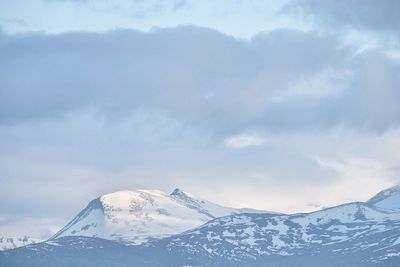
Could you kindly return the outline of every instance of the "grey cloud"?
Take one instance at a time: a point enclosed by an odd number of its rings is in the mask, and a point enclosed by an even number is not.
[[[353,74],[346,89],[324,96],[312,96],[296,95],[288,97],[271,105],[269,105],[262,120],[274,129],[283,129],[287,131],[291,131],[311,129],[325,129],[337,125],[363,130],[383,132],[389,128],[394,127],[400,124],[400,107],[397,100],[400,99],[400,90],[398,89],[400,84],[400,65],[394,62],[382,53],[375,51],[367,51],[352,58],[349,63]]]
[[[93,0],[41,0],[44,2],[48,2],[52,3],[51,2],[55,3],[60,2],[69,2],[79,4],[83,3],[87,3]]]
[[[305,33],[287,30],[280,30],[260,35],[250,41],[242,41],[209,29],[186,26],[170,29],[162,29],[147,33],[129,30],[119,30],[107,33],[69,33],[57,35],[32,34],[23,36],[8,36],[3,34],[0,39],[1,52],[0,57],[0,122],[5,123],[14,123],[22,121],[61,117],[73,111],[89,107],[97,108],[109,116],[130,114],[131,111],[141,107],[165,110],[180,119],[201,125],[215,127],[215,131],[234,131],[251,124],[263,114],[269,98],[278,92],[285,91],[288,82],[314,73],[328,67],[339,67],[348,52],[337,49],[338,43],[334,38],[319,36],[313,33]]]
[[[0,201],[0,209],[3,215],[41,217],[47,216],[67,219],[75,214],[85,203],[103,193],[132,188],[157,188],[168,191],[178,186],[184,186],[189,191],[195,190],[198,185],[207,185],[215,187],[223,187],[230,182],[251,183],[253,172],[266,176],[264,183],[282,181],[295,185],[331,183],[337,179],[335,173],[320,166],[315,159],[304,157],[305,150],[283,147],[278,143],[236,151],[228,150],[208,139],[207,135],[176,123],[160,115],[148,115],[107,122],[94,115],[89,115],[85,112],[54,122],[39,122],[0,127],[0,137],[2,144],[0,151],[1,188],[0,192],[3,197]]]
[[[187,4],[187,0],[179,0],[174,3],[173,8],[174,10],[178,10],[185,6]]]
[[[370,0],[328,0],[324,1],[312,0],[295,0],[284,7],[284,12],[300,12],[313,17],[318,23],[322,23],[330,27],[338,27],[355,28],[364,30],[383,31],[392,31],[398,33],[400,28],[400,16],[398,15],[400,11],[400,2],[396,0],[384,0],[380,1]]]
[[[18,18],[8,18],[0,17],[0,23],[10,24],[22,27],[24,27],[28,26],[28,24],[24,19]]]
[[[0,122],[4,124],[60,118],[81,109],[94,108],[110,119],[130,115],[138,109],[161,110],[179,121],[218,135],[226,136],[248,129],[264,129],[272,131],[285,131],[332,128],[338,125],[361,129],[384,130],[399,123],[400,113],[396,100],[399,96],[399,65],[379,51],[367,51],[358,55],[351,55],[351,49],[343,47],[338,40],[331,36],[321,36],[315,33],[289,30],[279,30],[259,35],[249,41],[239,40],[210,29],[188,26],[169,29],[160,29],[147,33],[130,30],[118,30],[106,33],[68,33],[56,35],[31,34],[20,36],[0,35]],[[325,89],[307,85],[317,94],[290,93],[291,85],[330,69],[347,71],[353,73],[341,81],[343,89],[323,95],[317,93]],[[272,101],[277,95],[286,95],[280,101]],[[335,80],[327,82],[335,86]]]
[[[127,13],[131,18],[136,19],[141,19],[147,16],[152,15],[156,15],[175,12],[183,8],[187,5],[187,0],[166,0],[162,1],[158,0],[147,0],[113,1],[95,0],[97,1],[89,0],[41,0],[48,3],[56,4],[59,3],[69,3],[79,5],[90,5],[93,11],[103,13],[107,13],[119,10],[120,14],[119,15]]]

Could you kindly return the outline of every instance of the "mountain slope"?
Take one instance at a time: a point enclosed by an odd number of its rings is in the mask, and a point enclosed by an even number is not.
[[[292,256],[307,255],[311,253],[360,253],[368,249],[372,249],[387,251],[387,254],[379,255],[383,257],[397,252],[400,244],[400,213],[383,211],[363,203],[353,203],[306,214],[282,215],[254,214],[239,214],[216,219],[200,227],[169,238],[167,246],[173,251],[180,251],[184,248],[188,258],[211,258],[215,262],[229,263],[268,260],[272,256]],[[374,259],[379,261],[379,257]]]
[[[82,211],[68,224],[51,238],[52,239],[68,236],[83,236],[96,237],[128,243],[135,244],[140,244],[154,238],[160,238],[182,232],[199,226],[214,218],[240,212],[242,211],[224,207],[218,205],[195,197],[176,188],[171,195],[158,190],[150,190],[120,191],[102,196],[90,202],[86,208]]]
[[[192,195],[186,192],[179,189],[175,189],[170,195],[171,197],[175,199],[180,203],[184,205],[189,208],[196,210],[200,213],[207,215],[211,218],[215,218],[234,214],[243,213],[266,213],[266,211],[247,208],[241,208],[237,209],[223,206],[213,203],[201,198]],[[273,214],[279,214],[277,213],[268,211],[268,213]]]
[[[395,186],[382,191],[368,201],[367,203],[383,209],[387,209],[396,211],[400,211],[400,185]]]

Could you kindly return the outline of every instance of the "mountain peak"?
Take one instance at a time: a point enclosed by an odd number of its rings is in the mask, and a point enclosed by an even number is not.
[[[170,193],[171,196],[176,195],[186,194],[180,189],[179,188],[175,188],[171,194]]]
[[[170,194],[157,190],[147,190],[147,189],[119,191],[103,195],[93,200],[69,223],[50,239],[55,239],[67,236],[82,236],[97,237],[135,244],[139,244],[145,242],[151,238],[160,238],[174,234],[180,233],[189,229],[197,227],[214,218],[241,212],[241,210],[221,206],[205,200],[196,197],[177,188]]]
[[[181,197],[196,198],[191,194],[178,188],[175,188],[171,194],[170,195],[170,196],[175,197]]]

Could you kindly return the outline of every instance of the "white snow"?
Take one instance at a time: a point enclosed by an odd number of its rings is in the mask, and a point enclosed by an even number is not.
[[[186,206],[190,206],[192,208],[197,209],[201,212],[212,215],[214,218],[230,215],[242,213],[264,213],[268,211],[251,209],[247,208],[243,208],[235,209],[237,208],[226,207],[210,202],[206,200],[193,195],[187,192],[183,191],[179,189],[175,189],[170,196],[176,199],[176,200]],[[267,213],[272,213],[276,214],[277,213],[271,212]]]
[[[383,208],[381,209],[386,209],[399,212],[400,210],[400,185],[398,185],[382,191],[368,201],[368,203],[372,204],[376,207]]]
[[[201,235],[201,230],[207,231],[207,239],[210,244],[217,244],[225,241],[239,247],[241,252],[234,250],[226,250],[223,253],[231,257],[241,254],[250,257],[256,254],[267,254],[292,255],[295,249],[303,249],[316,244],[329,245],[345,242],[358,236],[367,237],[376,233],[387,231],[397,226],[400,219],[400,213],[392,211],[376,208],[368,204],[362,202],[346,204],[307,214],[279,215],[272,216],[243,214],[223,217],[212,221],[195,230],[184,233],[191,235],[196,233]],[[367,244],[361,243],[356,247],[359,249],[364,249],[368,246],[380,245],[373,243]],[[391,246],[397,244],[400,240],[394,239]],[[213,233],[213,229],[218,229]]]
[[[400,211],[400,193],[397,194],[389,196],[381,201],[374,204],[375,206],[386,209],[395,210]]]
[[[202,199],[197,198],[176,188],[171,195],[158,190],[147,190],[121,191],[101,196],[97,201],[91,202],[93,207],[89,207],[80,214],[58,233],[55,236],[55,238],[66,236],[85,236],[96,237],[124,242],[132,244],[140,244],[152,238],[160,238],[171,235],[180,233],[199,226],[216,217],[228,215],[239,211],[232,208],[226,208]]]

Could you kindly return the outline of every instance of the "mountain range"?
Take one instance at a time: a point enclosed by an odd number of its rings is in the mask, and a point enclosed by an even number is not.
[[[310,213],[284,214],[248,209],[235,209],[220,206],[177,189],[170,194],[155,190],[122,191],[104,195],[90,202],[73,220],[47,241],[0,252],[0,266],[50,266],[221,266],[368,266],[400,266],[400,186],[395,186],[379,193],[366,202],[354,202]]]

